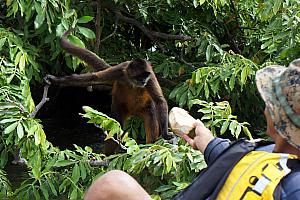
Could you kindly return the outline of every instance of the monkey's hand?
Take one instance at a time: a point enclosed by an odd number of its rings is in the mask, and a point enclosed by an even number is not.
[[[48,85],[52,85],[50,84],[52,83],[58,78],[52,75],[48,74],[43,78],[44,82]]]

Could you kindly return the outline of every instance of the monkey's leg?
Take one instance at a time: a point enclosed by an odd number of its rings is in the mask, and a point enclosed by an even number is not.
[[[143,113],[142,118],[143,116],[145,129],[146,137],[146,143],[152,143],[156,141],[159,136],[159,124],[157,115],[155,110],[152,106],[151,109],[147,109],[147,111]]]
[[[148,82],[148,83],[146,86],[147,90],[152,98],[155,104],[154,112],[156,113],[158,118],[160,130],[160,134],[162,134],[163,138],[166,139],[170,139],[173,137],[168,134],[168,106],[167,102],[164,97],[162,91],[156,78],[153,76]]]

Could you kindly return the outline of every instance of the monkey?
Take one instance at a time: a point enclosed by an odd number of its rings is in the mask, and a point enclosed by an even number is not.
[[[156,141],[161,134],[164,139],[170,139],[171,136],[168,133],[168,106],[160,86],[151,66],[148,62],[142,59],[134,59],[130,61],[126,61],[115,66],[111,66],[92,52],[87,49],[76,46],[72,44],[67,40],[67,36],[71,31],[67,31],[62,37],[60,43],[62,48],[67,52],[81,59],[94,69],[94,72],[82,74],[74,74],[69,76],[57,77],[50,75],[46,75],[45,79],[52,84],[64,86],[87,86],[101,84],[105,83],[112,84],[112,99],[111,110],[113,117],[123,125],[129,117],[135,115],[143,118],[146,135],[146,143],[152,143]]]

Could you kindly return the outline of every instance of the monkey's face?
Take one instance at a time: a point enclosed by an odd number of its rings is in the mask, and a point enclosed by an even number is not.
[[[133,85],[133,86],[138,87],[145,87],[147,83],[151,77],[151,72],[150,74],[149,69],[151,69],[151,65],[150,67],[144,60],[140,59],[136,59],[136,60],[131,61],[127,67],[126,71],[129,79]]]
[[[150,78],[150,72],[145,72],[141,74],[134,77],[131,77],[130,79],[135,86],[140,87],[145,87]]]

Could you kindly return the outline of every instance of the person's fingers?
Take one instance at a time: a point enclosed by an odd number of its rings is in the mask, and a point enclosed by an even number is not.
[[[204,126],[204,124],[198,119],[194,122],[193,126],[194,124],[194,127],[200,126]]]
[[[194,148],[194,140],[189,137],[188,135],[184,134],[183,133],[182,138],[187,142]]]

